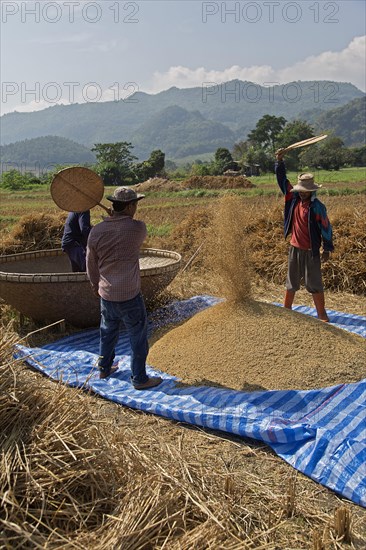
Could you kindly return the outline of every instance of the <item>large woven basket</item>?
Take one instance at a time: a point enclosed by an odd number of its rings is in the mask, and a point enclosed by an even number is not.
[[[20,312],[32,319],[46,323],[64,319],[69,323],[78,327],[90,327],[99,325],[100,317],[99,299],[92,292],[89,281],[85,273],[74,273],[70,272],[68,257],[59,249],[40,251],[0,256],[0,298]],[[142,249],[140,257],[140,270],[143,295],[148,306],[152,301],[174,278],[180,268],[181,256],[177,252],[153,249]]]

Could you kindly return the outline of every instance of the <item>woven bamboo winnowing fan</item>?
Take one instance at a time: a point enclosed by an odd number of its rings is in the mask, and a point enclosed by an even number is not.
[[[279,149],[278,152],[284,153],[293,149],[310,145],[318,142],[324,139],[329,135],[326,134],[322,134],[324,135],[321,135],[306,139],[294,143],[284,148]]]
[[[108,212],[108,208],[100,203],[104,192],[104,185],[101,177],[92,170],[84,167],[70,167],[62,170],[55,175],[51,184],[50,190],[52,198],[58,207],[69,212],[83,212],[98,205]]]

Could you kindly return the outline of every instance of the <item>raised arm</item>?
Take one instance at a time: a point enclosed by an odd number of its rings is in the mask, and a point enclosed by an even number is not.
[[[283,158],[284,154],[282,149],[279,149],[276,153],[275,173],[276,175],[278,185],[282,192],[286,197],[286,199],[292,199],[292,194],[290,193],[292,186],[287,178],[285,164]]]

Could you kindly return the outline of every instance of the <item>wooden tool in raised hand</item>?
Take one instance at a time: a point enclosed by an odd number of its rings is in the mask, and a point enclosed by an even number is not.
[[[276,154],[280,154],[282,155],[288,151],[289,151],[293,149],[311,145],[320,141],[324,139],[329,136],[326,134],[322,134],[324,135],[321,135],[306,139],[296,142],[284,148],[280,148],[276,153]]]

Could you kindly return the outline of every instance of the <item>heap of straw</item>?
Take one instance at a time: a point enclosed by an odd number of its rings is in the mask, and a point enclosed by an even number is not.
[[[252,274],[267,282],[285,285],[287,266],[288,243],[283,237],[283,208],[282,199],[264,198],[250,200],[242,198],[238,211],[241,219],[233,220],[228,230],[241,231],[243,243],[251,255],[251,266]],[[366,204],[362,201],[357,208],[345,207],[337,202],[337,197],[330,197],[327,202],[331,205],[329,216],[333,225],[335,249],[329,261],[322,266],[323,279],[326,290],[355,293],[361,295],[364,302],[366,294]],[[180,250],[188,259],[212,231],[217,231],[214,220],[218,205],[213,206],[194,210],[179,224],[174,228],[167,243],[170,248]],[[200,268],[204,265],[203,254],[199,254],[192,267]],[[234,256],[240,262],[239,250]]]
[[[0,250],[1,254],[9,254],[39,250],[51,249],[60,247],[62,234],[66,217],[65,212],[56,215],[46,214],[30,214],[23,217],[20,220],[12,229],[8,235],[2,239]]]

